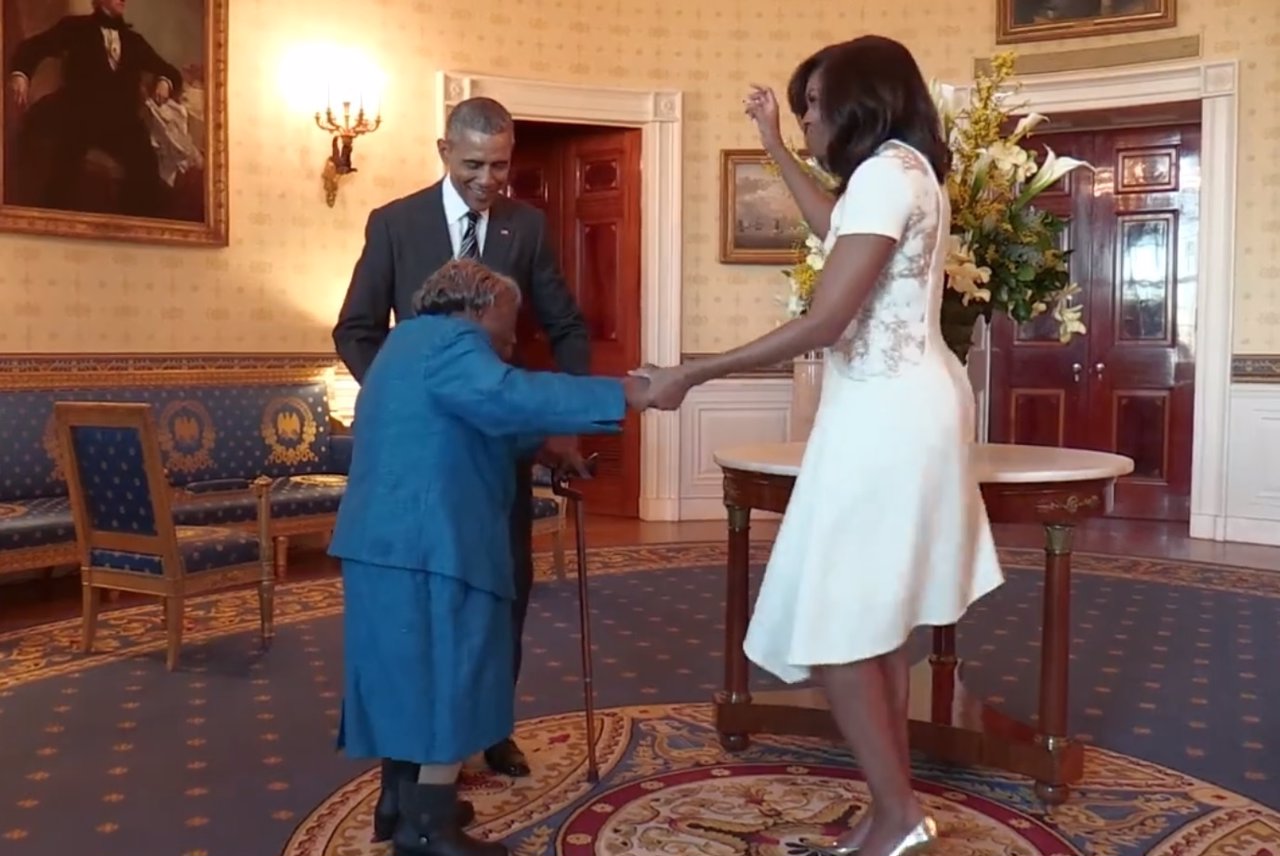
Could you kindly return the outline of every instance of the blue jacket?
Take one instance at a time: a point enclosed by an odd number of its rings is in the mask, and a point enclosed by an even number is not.
[[[514,498],[516,457],[538,447],[545,436],[618,432],[627,409],[621,380],[527,371],[510,366],[496,354],[484,329],[468,319],[423,315],[396,325],[378,352],[364,380],[355,408],[352,463],[329,549],[333,557],[447,575],[504,598],[515,599],[508,515]]]

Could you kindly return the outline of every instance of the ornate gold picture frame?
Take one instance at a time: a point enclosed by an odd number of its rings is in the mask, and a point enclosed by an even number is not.
[[[1176,0],[997,0],[997,44],[1008,44],[1130,33],[1176,27]]]
[[[0,58],[4,59],[0,103],[0,231],[69,237],[185,245],[224,246],[228,244],[227,42],[229,0],[129,0],[126,13],[122,0],[0,0]]]
[[[807,233],[802,216],[780,177],[768,169],[769,157],[762,149],[730,149],[721,151],[720,194],[720,211],[721,231],[719,261],[732,264],[793,265],[799,258],[798,247]]]

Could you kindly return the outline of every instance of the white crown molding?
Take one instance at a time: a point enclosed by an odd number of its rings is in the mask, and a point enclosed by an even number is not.
[[[1238,60],[1180,62],[1119,69],[1024,76],[1019,97],[1030,109],[1052,117],[1055,113],[1122,108],[1174,102],[1200,101],[1201,109],[1200,223],[1199,227],[1195,389],[1190,536],[1225,541],[1227,532],[1229,406],[1235,283],[1235,235],[1238,141]],[[957,101],[967,102],[972,86],[957,87]]]
[[[636,90],[567,84],[448,71],[437,74],[437,129],[442,129],[450,108],[466,98],[482,96],[498,99],[517,119],[637,127],[642,131],[641,274],[642,331],[641,360],[659,365],[676,365],[681,359],[682,299],[682,163],[683,115],[682,92],[671,90]],[[677,413],[649,411],[642,417],[640,515],[645,520],[678,520],[680,481],[680,427]]]

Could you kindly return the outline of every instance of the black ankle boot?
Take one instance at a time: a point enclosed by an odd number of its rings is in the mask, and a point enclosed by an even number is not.
[[[400,815],[399,788],[401,782],[416,782],[419,768],[417,764],[384,758],[381,763],[380,794],[374,811],[373,824],[373,839],[374,843],[390,840]]]
[[[393,836],[394,856],[508,856],[508,849],[503,844],[484,842],[470,837],[463,831],[456,785],[430,785],[402,782],[400,786],[400,803],[401,815]]]
[[[400,783],[416,783],[419,771],[419,765],[412,762],[397,761],[390,759],[382,759],[381,772],[380,791],[373,818],[373,842],[377,843],[390,840],[393,834],[400,816]],[[458,819],[459,824],[464,827],[470,824],[475,818],[474,808],[469,801],[459,800]]]

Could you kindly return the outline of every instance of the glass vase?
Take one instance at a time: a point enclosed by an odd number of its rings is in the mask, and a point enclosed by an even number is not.
[[[824,359],[821,352],[813,352],[796,357],[793,363],[793,383],[789,417],[788,442],[806,442],[809,436],[819,404],[822,384]]]

